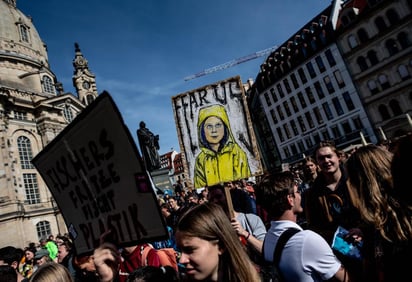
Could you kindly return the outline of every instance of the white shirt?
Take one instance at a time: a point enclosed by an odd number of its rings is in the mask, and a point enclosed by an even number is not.
[[[301,230],[289,239],[284,248],[280,259],[279,268],[283,275],[286,281],[321,281],[331,279],[341,266],[341,262],[336,257],[327,242],[318,234],[310,230],[303,230],[299,225],[294,222],[286,220],[271,221],[271,226],[266,235],[264,246],[264,256],[266,260],[273,261],[273,253],[279,237],[286,229],[293,227]]]

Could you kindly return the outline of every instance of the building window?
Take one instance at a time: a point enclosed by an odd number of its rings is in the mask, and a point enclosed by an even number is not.
[[[336,96],[335,98],[332,99],[332,102],[336,111],[339,116],[343,114],[344,112],[339,100]]]
[[[351,133],[352,133],[352,129],[349,123],[350,122],[345,121],[347,122],[343,122],[342,125],[343,130],[345,135],[347,135]]]
[[[25,190],[26,196],[26,200],[28,204],[35,204],[40,203],[40,196],[38,187],[37,176],[35,173],[24,173],[23,175],[23,179]]]
[[[323,99],[325,96],[321,85],[320,82],[319,83],[318,81],[314,83],[314,86],[317,93],[319,99]]]
[[[400,76],[400,77],[402,80],[406,80],[410,78],[410,76],[407,66],[403,65],[400,65],[398,68],[398,72]]]
[[[283,82],[284,85],[287,92],[287,93],[291,93],[292,90],[291,89],[288,79],[284,79]]]
[[[308,81],[304,72],[303,68],[299,68],[298,70],[298,74],[303,84],[304,84]]]
[[[313,145],[313,143],[311,139],[310,138],[306,138],[308,139],[305,139],[306,146],[307,148],[311,148]]]
[[[86,99],[87,105],[90,105],[95,99],[93,95],[89,94],[86,96]]]
[[[298,83],[296,75],[293,73],[292,72],[291,77],[292,83],[295,89],[297,89],[299,87],[299,83]]]
[[[383,32],[387,27],[387,26],[384,20],[381,16],[378,16],[375,20],[375,25],[379,31],[379,33]]]
[[[398,36],[397,37],[398,40],[400,44],[402,49],[404,49],[410,46],[411,44],[411,43],[408,37],[408,34],[404,32],[400,32]]]
[[[276,103],[278,100],[275,90],[272,88],[270,90],[273,101]]]
[[[377,57],[376,52],[375,50],[370,50],[367,54],[368,59],[372,66],[373,66],[379,63],[379,61]]]
[[[299,111],[299,109],[297,105],[295,97],[291,97],[290,100],[290,102],[295,113]]]
[[[24,42],[28,43],[30,42],[29,37],[29,28],[28,30],[27,26],[21,24],[20,26],[19,24],[20,36],[20,40]]]
[[[390,119],[390,115],[388,110],[386,106],[384,105],[380,105],[378,108],[379,112],[381,116],[381,120],[386,120]]]
[[[287,138],[290,139],[291,137],[291,135],[288,124],[284,124],[283,127],[284,130]]]
[[[302,108],[306,108],[307,105],[303,95],[302,92],[299,92],[297,95]]]
[[[329,94],[331,94],[335,92],[335,90],[333,86],[332,82],[329,76],[325,76],[324,78],[324,82],[327,88]]]
[[[282,86],[279,84],[277,84],[277,89],[279,93],[281,99],[282,98],[284,97],[284,94]]]
[[[297,119],[298,119],[298,123],[301,130],[301,132],[306,132],[306,127],[303,119],[300,115]]]
[[[276,115],[274,110],[272,110],[274,109],[270,110],[270,112],[272,119],[274,123],[275,124],[279,123],[278,122]]]
[[[390,25],[394,25],[398,23],[399,23],[400,19],[398,14],[397,13],[394,9],[389,9],[386,13],[386,17],[387,17],[390,24]]]
[[[65,118],[68,122],[71,122],[74,118],[74,117],[71,107],[69,105],[65,105],[63,109],[63,114]]]
[[[361,43],[364,43],[368,41],[369,40],[369,36],[367,32],[362,28],[357,31],[357,33],[358,37]]]
[[[288,147],[284,147],[283,149],[285,157],[288,158],[291,156],[290,152]]]
[[[322,104],[323,109],[326,115],[328,120],[329,120],[333,119],[333,115],[331,110],[328,104],[328,102],[327,104],[326,102]]]
[[[48,236],[52,234],[50,224],[48,221],[42,221],[36,224],[37,235],[39,240],[43,238],[47,238]]]
[[[25,112],[14,111],[14,118],[17,120],[27,120],[27,113]]]
[[[278,115],[280,119],[280,120],[284,120],[284,115],[282,110],[280,106],[279,105],[276,107],[278,114]]]
[[[305,115],[305,117],[308,123],[310,128],[314,128],[315,126],[315,124],[314,123],[311,115],[310,112],[306,112]]]
[[[364,128],[364,127],[360,118],[358,117],[356,117],[352,119],[353,123],[355,127],[355,129],[356,129],[360,130]]]
[[[322,73],[326,70],[326,69],[322,59],[320,56],[317,56],[315,59],[316,62],[319,70],[321,74]]]
[[[280,141],[283,142],[284,141],[284,137],[282,131],[280,130],[282,129],[278,127],[276,130],[277,130],[277,133]]]
[[[394,115],[397,116],[402,114],[402,110],[398,101],[396,100],[391,100],[389,103],[389,105]]]
[[[321,132],[323,140],[331,140],[331,138],[328,131],[326,130],[324,130]]]
[[[51,78],[45,75],[44,75],[42,79],[43,87],[43,91],[47,93],[54,94],[55,94],[55,90],[54,85]]]
[[[308,88],[305,88],[306,96],[307,96],[310,103],[313,104],[316,102],[315,98],[310,87],[306,87]]]
[[[267,105],[268,107],[272,105],[272,101],[271,103],[268,93],[264,93],[264,97]]]
[[[334,73],[334,76],[339,87],[339,88],[343,88],[345,85],[345,83],[342,77],[340,70],[336,70]]]
[[[357,58],[357,63],[361,71],[365,71],[369,68],[368,67],[366,60],[363,56],[361,56]]]
[[[341,134],[339,129],[338,126],[334,125],[336,126],[332,126],[331,129],[332,133],[334,137],[334,138],[338,138],[341,137]]]
[[[375,81],[373,80],[369,80],[367,84],[370,91],[372,95],[376,94],[380,91],[379,90]]]
[[[342,96],[349,111],[354,110],[355,108],[354,104],[349,94],[350,93],[346,91],[346,92],[343,93]]]
[[[290,123],[295,136],[297,136],[299,133],[296,123],[294,120],[290,120],[292,121]]]
[[[356,35],[349,35],[348,38],[348,43],[350,48],[352,49],[356,48],[359,44],[355,36]]]
[[[378,79],[379,83],[381,86],[383,90],[384,90],[390,87],[390,84],[386,75],[384,74],[380,74],[382,75],[379,75]]]
[[[324,122],[319,108],[317,107],[316,106],[313,110],[315,116],[318,123],[319,124],[323,124],[323,122]]]
[[[291,112],[287,101],[284,101],[283,104],[285,111],[287,116],[289,117],[291,116]]]
[[[325,54],[330,67],[332,67],[336,65],[336,60],[334,58],[332,53],[330,49],[329,49],[325,51]]]
[[[316,77],[316,73],[313,66],[311,62],[308,62],[306,65],[306,66],[311,78],[315,78]]]
[[[27,137],[23,136],[21,136],[17,138],[17,142],[18,150],[21,166],[22,169],[33,169],[34,167],[31,162],[33,155],[30,141]]]
[[[392,56],[398,53],[399,51],[399,49],[395,40],[391,39],[390,39],[386,41],[385,44],[386,47],[390,56]]]

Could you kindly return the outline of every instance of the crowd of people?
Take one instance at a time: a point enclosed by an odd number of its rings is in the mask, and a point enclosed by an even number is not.
[[[407,135],[391,148],[371,144],[359,147],[350,153],[345,153],[335,147],[334,142],[322,141],[311,156],[304,158],[299,169],[279,172],[268,172],[252,181],[245,179],[205,187],[199,191],[185,189],[179,182],[173,194],[158,195],[159,206],[169,234],[168,240],[157,242],[147,242],[137,245],[121,248],[112,243],[104,242],[90,256],[77,256],[70,237],[66,235],[41,239],[38,244],[32,243],[23,249],[7,246],[0,249],[0,281],[134,281],[275,281],[275,276],[287,281],[403,281],[408,275],[408,263],[412,249],[412,190],[406,187],[406,177],[411,170],[407,163],[412,157],[412,135]],[[176,267],[162,262],[159,251],[165,248],[174,249],[176,256]]]

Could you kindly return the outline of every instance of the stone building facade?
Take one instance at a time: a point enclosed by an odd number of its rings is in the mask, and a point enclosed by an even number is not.
[[[52,196],[39,174],[32,164],[31,159],[39,152],[89,104],[98,96],[94,75],[89,71],[87,61],[83,56],[78,45],[75,45],[75,56],[73,62],[74,70],[73,83],[77,92],[76,95],[63,91],[63,85],[59,83],[49,64],[46,45],[41,39],[31,19],[22,13],[16,6],[16,1],[10,0],[0,0],[0,222],[1,246],[11,245],[21,247],[27,246],[29,242],[38,242],[40,238],[50,235],[62,234],[67,232],[64,221]]]

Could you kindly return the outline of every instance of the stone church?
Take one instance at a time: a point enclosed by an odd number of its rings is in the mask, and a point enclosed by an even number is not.
[[[0,235],[0,247],[11,245],[23,248],[30,242],[38,242],[40,238],[50,235],[62,234],[67,232],[63,218],[51,194],[40,175],[32,164],[31,159],[37,154],[71,122],[76,116],[80,112],[98,96],[96,85],[95,77],[88,67],[88,62],[83,56],[78,44],[75,43],[73,65],[74,69],[73,84],[76,90],[76,94],[65,92],[62,85],[53,72],[49,64],[46,44],[42,40],[31,19],[22,13],[16,6],[16,0],[0,0]]]

